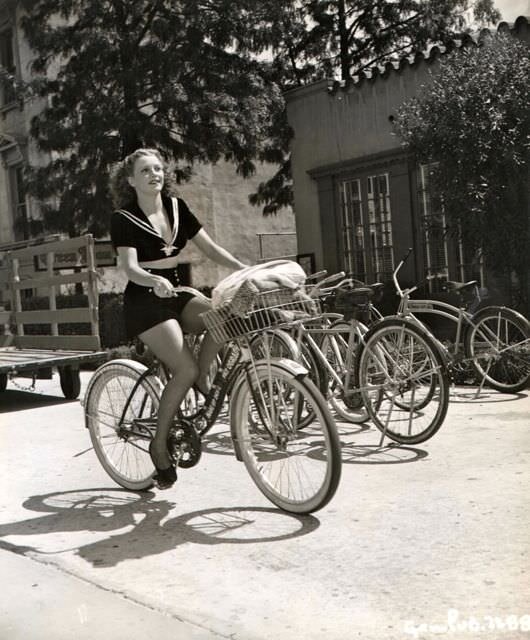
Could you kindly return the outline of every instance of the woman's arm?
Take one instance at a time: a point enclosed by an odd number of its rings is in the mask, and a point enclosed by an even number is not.
[[[166,279],[161,276],[151,274],[140,266],[138,263],[136,248],[130,247],[117,247],[120,267],[123,269],[128,279],[139,285],[147,287],[152,287],[155,293],[161,297],[167,297],[167,295],[172,295],[173,289],[173,285]]]
[[[191,240],[197,247],[197,248],[209,258],[218,264],[236,270],[244,268],[248,266],[237,259],[226,250],[213,241],[204,229],[200,229],[196,235]]]

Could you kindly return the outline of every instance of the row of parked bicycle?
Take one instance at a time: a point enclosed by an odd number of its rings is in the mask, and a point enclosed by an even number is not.
[[[370,420],[381,431],[381,443],[385,436],[398,443],[415,444],[426,441],[438,431],[447,415],[453,371],[469,366],[474,370],[480,391],[484,384],[503,392],[516,392],[526,387],[530,376],[530,323],[520,314],[506,307],[489,306],[473,312],[480,293],[476,282],[446,284],[460,300],[456,306],[441,301],[410,299],[417,286],[402,290],[397,276],[408,255],[398,265],[392,277],[401,301],[395,315],[382,317],[374,303],[383,285],[367,286],[341,274],[319,274],[302,289],[280,289],[257,294],[251,309],[240,315],[227,308],[205,313],[204,320],[216,340],[225,345],[207,396],[199,402],[195,393],[190,393],[177,418],[170,439],[170,447],[178,467],[193,467],[200,459],[202,438],[213,426],[228,396],[230,431],[236,457],[243,462],[258,488],[276,505],[290,512],[309,513],[324,506],[333,497],[340,480],[341,447],[333,413],[343,420],[360,423]],[[148,366],[132,360],[114,360],[98,368],[90,383],[84,401],[87,426],[96,452],[104,468],[116,482],[129,489],[143,490],[152,486],[153,469],[147,450],[155,429],[158,401],[168,375],[157,361]],[[447,348],[417,316],[425,312],[451,320],[456,328],[452,346]]]

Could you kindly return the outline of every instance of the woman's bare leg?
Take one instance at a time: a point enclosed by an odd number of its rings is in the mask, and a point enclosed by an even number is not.
[[[176,320],[171,319],[157,325],[139,335],[140,339],[145,343],[158,359],[170,369],[171,376],[161,396],[157,421],[157,428],[152,447],[152,452],[156,466],[162,469],[168,468],[171,462],[167,448],[168,435],[178,409],[186,394],[198,377],[198,366],[184,340],[182,329]]]
[[[221,345],[215,342],[208,332],[203,337],[198,358],[198,367],[199,371],[196,383],[200,390],[204,392],[208,390],[208,378],[211,366],[215,358],[221,347]],[[182,314],[182,325],[187,332],[192,333],[199,333],[205,330],[205,326],[200,314],[211,309],[211,304],[208,299],[198,298],[193,298],[185,307]]]

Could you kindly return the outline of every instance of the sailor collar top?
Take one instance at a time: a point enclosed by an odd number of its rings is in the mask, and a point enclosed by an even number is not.
[[[119,247],[136,247],[138,262],[154,261],[171,256],[176,256],[184,247],[189,239],[193,238],[202,226],[182,198],[170,198],[162,196],[163,204],[168,216],[170,226],[172,230],[172,237],[171,242],[167,243],[153,226],[145,214],[136,202],[113,212],[111,220],[111,240],[115,250]]]

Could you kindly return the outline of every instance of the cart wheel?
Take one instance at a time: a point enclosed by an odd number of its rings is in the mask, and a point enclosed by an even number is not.
[[[59,368],[60,384],[61,388],[66,399],[73,400],[79,396],[81,386],[79,370],[68,367]]]
[[[7,374],[0,374],[0,392],[2,392],[6,390],[8,379]]]

